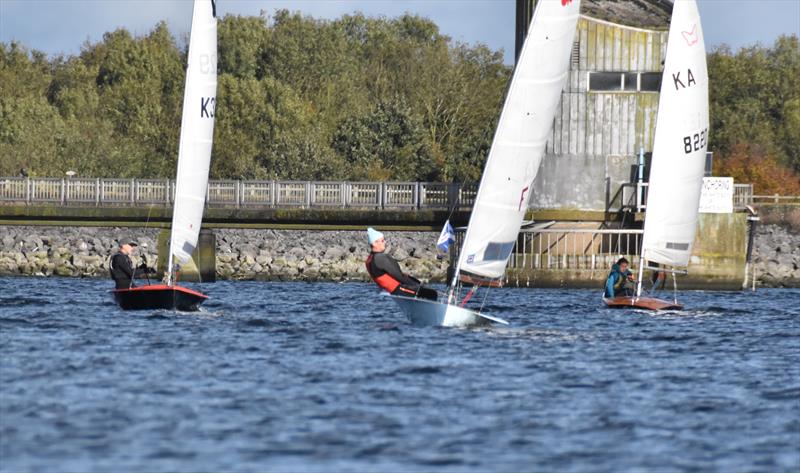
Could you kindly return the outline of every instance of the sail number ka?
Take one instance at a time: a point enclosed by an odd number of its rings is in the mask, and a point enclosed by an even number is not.
[[[700,132],[683,138],[684,148],[685,155],[695,151],[699,151],[705,149],[707,138],[708,132],[707,128]]]

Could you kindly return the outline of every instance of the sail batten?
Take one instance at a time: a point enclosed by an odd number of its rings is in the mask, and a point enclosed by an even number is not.
[[[217,76],[217,23],[214,0],[194,0],[191,33],[188,54],[178,158],[174,206],[171,230],[169,261],[166,277],[171,280],[173,258],[182,263],[189,260],[198,240],[205,204],[212,146],[216,100]]]
[[[537,5],[513,75],[486,163],[458,261],[454,282],[460,272],[495,281],[503,276],[525,215],[535,179],[554,120],[555,114],[568,71],[571,52],[580,10],[580,1],[540,0]]]
[[[647,261],[675,267],[688,267],[695,236],[709,130],[708,97],[708,78],[703,34],[699,14],[695,0],[677,0],[674,4],[668,40],[653,147],[642,248],[642,258]]]

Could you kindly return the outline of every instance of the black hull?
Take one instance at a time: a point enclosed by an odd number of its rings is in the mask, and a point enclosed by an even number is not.
[[[159,309],[185,311],[197,311],[199,307],[208,297],[198,292],[179,286],[152,285],[126,289],[119,289],[113,291],[115,301],[122,310],[155,310]]]

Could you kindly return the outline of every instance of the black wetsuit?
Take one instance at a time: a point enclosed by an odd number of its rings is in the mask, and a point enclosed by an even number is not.
[[[110,274],[116,285],[116,289],[127,289],[135,286],[132,280],[136,277],[136,272],[133,267],[129,256],[120,252],[118,252],[112,257],[110,265]]]
[[[404,273],[396,260],[384,252],[372,252],[367,268],[373,280],[387,274],[399,282],[400,284],[392,293],[393,295],[414,296],[437,301],[438,295],[435,290],[423,286],[420,281]]]

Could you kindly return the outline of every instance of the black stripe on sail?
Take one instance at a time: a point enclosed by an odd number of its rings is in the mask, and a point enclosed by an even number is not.
[[[216,17],[216,0],[210,0],[212,5],[212,15],[215,19]]]

